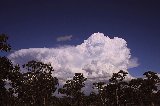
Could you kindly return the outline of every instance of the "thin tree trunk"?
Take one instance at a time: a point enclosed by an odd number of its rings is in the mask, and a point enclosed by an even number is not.
[[[44,106],[46,106],[46,101],[44,96]]]
[[[117,90],[118,92],[118,88],[116,88],[116,106],[119,106],[119,100]]]

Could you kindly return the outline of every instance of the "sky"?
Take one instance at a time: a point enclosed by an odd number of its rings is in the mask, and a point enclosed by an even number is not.
[[[82,44],[84,40],[89,38],[91,34],[99,32],[103,33],[111,38],[117,37],[122,38],[127,42],[127,46],[130,50],[132,56],[138,59],[139,66],[129,69],[130,74],[134,76],[140,76],[146,71],[151,70],[160,73],[160,41],[159,43],[160,37],[160,13],[159,15],[160,8],[158,0],[94,0],[22,0],[0,0],[0,33],[7,33],[9,37],[9,42],[11,45],[13,51],[22,49],[35,48],[44,48],[42,47],[51,48],[66,45],[77,45]]]

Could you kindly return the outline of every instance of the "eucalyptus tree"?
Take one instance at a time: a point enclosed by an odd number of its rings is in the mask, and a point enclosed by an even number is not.
[[[145,77],[143,83],[143,87],[142,88],[145,101],[147,105],[155,106],[154,105],[154,100],[155,100],[154,96],[158,91],[158,85],[156,85],[160,83],[160,79],[157,74],[157,73],[150,71],[145,72],[143,75],[145,75]]]
[[[132,103],[136,105],[140,105],[143,106],[145,105],[154,106],[155,102],[156,102],[157,98],[154,98],[157,96],[158,88],[157,90],[157,85],[160,81],[159,76],[158,78],[157,73],[150,71],[146,72],[142,75],[145,75],[145,78],[137,78],[133,79],[130,81],[129,82],[129,86],[130,92],[128,93],[130,96],[130,103]]]
[[[14,98],[12,94],[14,94],[11,91],[11,89],[6,89],[7,84],[8,86],[8,82],[10,79],[11,72],[13,69],[13,65],[10,60],[6,57],[4,56],[0,56],[0,103],[2,106],[4,105],[8,105],[12,103],[10,102],[14,102]],[[1,35],[0,33],[0,52],[9,52],[11,50],[11,46],[8,43],[8,37],[7,35],[2,33]]]
[[[109,79],[109,83],[110,82],[108,86],[108,87],[112,87],[110,89],[112,88],[112,94],[110,98],[109,96],[110,100],[113,100],[113,103],[111,104],[118,106],[122,103],[125,104],[123,103],[127,100],[123,97],[125,97],[124,93],[124,89],[127,87],[127,83],[125,82],[124,81],[124,80],[128,73],[122,70],[121,70],[117,73],[113,73],[112,77]]]
[[[15,104],[19,101],[17,101],[17,97],[15,95],[14,84],[18,82],[15,82],[19,80],[19,79],[20,74],[18,66],[19,65],[15,66],[13,65],[11,61],[12,60],[10,60],[5,56],[0,56],[0,104],[3,106],[3,105],[12,106],[17,105]],[[0,52],[9,52],[11,49],[11,47],[9,43],[8,42],[8,38],[7,34],[2,33],[1,35],[0,33]],[[19,76],[17,76],[18,74]]]
[[[133,80],[132,78],[130,82],[129,80],[129,87],[127,93],[129,97],[128,99],[129,103],[137,105],[143,105],[143,100],[144,96],[142,95],[143,93],[143,88],[142,90],[143,86],[143,79],[141,78],[134,78]]]
[[[52,72],[54,71],[51,65],[50,64],[46,64],[41,62],[39,62],[32,60],[34,61],[29,61],[28,63],[23,65],[27,72],[23,73],[22,76],[21,81],[20,79],[20,84],[15,88],[18,95],[19,100],[22,104],[35,105],[40,105],[46,106],[50,105],[53,94],[56,90],[56,85],[58,85],[58,80],[57,78],[52,76]]]
[[[93,88],[98,90],[98,93],[97,93],[96,98],[94,102],[95,105],[102,105],[102,106],[105,106],[107,101],[107,94],[106,94],[106,89],[105,88],[106,88],[106,85],[105,85],[106,83],[105,82],[95,82],[95,83],[93,83],[93,85],[94,87]],[[93,92],[91,93],[92,95],[91,96],[94,96],[96,93],[94,93]],[[93,95],[94,94],[94,95]]]
[[[122,104],[123,102],[123,105],[126,98],[125,97],[124,88],[125,90],[128,86],[128,83],[123,81],[125,78],[125,77],[128,73],[124,71],[121,70],[117,73],[113,73],[112,77],[109,79],[109,83],[108,84],[104,82],[99,82],[93,83],[95,89],[96,88],[98,90],[98,94],[96,96],[97,98],[95,102],[94,100],[94,104],[98,105],[107,106],[112,106],[119,105],[120,103]]]
[[[75,106],[73,105],[80,106],[85,105],[84,103],[83,105],[84,96],[84,92],[82,90],[83,87],[85,87],[85,83],[84,82],[88,79],[84,77],[82,73],[75,73],[74,77],[72,78],[74,79],[68,80],[67,79],[66,84],[63,85],[63,88],[60,88],[58,91],[58,92],[67,96],[66,98],[65,96],[66,99],[71,100],[68,105],[72,105]]]
[[[8,41],[8,37],[7,34],[2,33],[1,35],[0,33],[0,51],[4,51],[7,52],[11,50],[11,46],[9,45],[7,41]]]

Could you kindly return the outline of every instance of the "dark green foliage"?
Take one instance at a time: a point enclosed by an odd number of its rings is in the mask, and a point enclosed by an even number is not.
[[[97,97],[94,102],[95,102],[96,105],[105,105],[106,103],[107,91],[106,93],[106,88],[105,84],[107,83],[101,82],[100,82],[93,83],[94,87],[93,88],[98,90],[98,94],[95,96],[97,96]],[[92,96],[93,96],[96,94],[92,93],[91,97]],[[93,94],[94,94],[94,95],[93,95]]]
[[[157,85],[160,81],[160,80],[156,73],[154,72],[149,71],[147,72],[146,72],[142,75],[145,75],[146,78],[143,80],[143,84],[141,88],[142,89],[142,93],[141,94],[145,96],[143,96],[144,98],[143,99],[144,103],[147,102],[146,106],[147,105],[153,105],[154,103],[154,98],[155,100],[154,96],[158,89],[157,90]]]
[[[13,68],[11,62],[5,57],[0,57],[0,104],[3,104],[9,102],[9,101],[7,100],[11,98],[8,97],[9,95],[9,91],[4,87],[8,84],[7,81],[10,80],[11,72],[11,71]],[[5,98],[9,98],[7,99]]]
[[[58,79],[56,77],[52,77],[52,71],[54,71],[51,65],[45,64],[41,62],[31,61],[24,65],[23,66],[29,71],[23,74],[22,75],[21,83],[18,87],[17,85],[16,91],[18,94],[19,101],[26,104],[33,105],[49,105],[49,103],[51,99],[52,95],[55,91],[56,90],[56,86],[58,83]]]
[[[127,87],[128,87],[128,83],[123,81],[124,80],[126,75],[127,75],[127,73],[121,70],[117,73],[113,73],[112,77],[109,80],[110,83],[108,84],[106,84],[103,82],[94,83],[93,85],[98,89],[97,99],[95,100],[97,100],[96,105],[107,106],[116,106],[122,104],[124,105],[126,101],[127,98],[126,97],[125,92],[124,92]]]
[[[124,80],[126,75],[128,74],[128,73],[122,70],[121,70],[117,73],[113,73],[112,77],[110,78],[112,79],[109,79],[110,82],[114,84],[120,83],[119,82]]]
[[[87,79],[84,77],[82,73],[75,73],[75,75],[72,80],[68,80],[67,79],[66,84],[64,84],[63,88],[61,88],[57,91],[61,93],[61,94],[65,94],[67,97],[64,98],[67,99],[71,100],[72,101],[67,104],[79,106],[84,104],[83,103],[82,101],[84,100],[84,94],[82,90],[83,87],[85,87],[85,83],[84,83]]]
[[[0,49],[1,51],[5,51],[6,52],[11,50],[11,46],[7,43],[8,38],[7,35],[2,33],[1,35],[0,33]]]
[[[14,97],[13,97],[11,89],[7,90],[6,87],[9,83],[7,82],[12,79],[10,78],[12,74],[13,66],[11,62],[8,58],[4,57],[1,57],[0,55],[0,104],[3,106],[3,105],[12,104]],[[10,50],[11,48],[9,44],[7,43],[8,37],[7,38],[6,34],[0,34],[0,51],[4,51],[6,52]]]

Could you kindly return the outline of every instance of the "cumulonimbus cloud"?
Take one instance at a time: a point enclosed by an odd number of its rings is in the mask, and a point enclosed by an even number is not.
[[[56,39],[58,42],[63,41],[67,41],[71,40],[73,36],[71,35],[64,35],[66,36],[61,36]]]
[[[127,42],[123,39],[121,38],[115,37],[111,39],[107,36],[106,36],[102,33],[94,33],[86,40],[81,44],[76,46],[72,46],[53,48],[38,48],[22,49],[15,52],[9,55],[9,57],[12,61],[12,62],[16,64],[17,63],[21,65],[31,60],[36,60],[41,61],[45,63],[51,63],[51,64],[55,70],[53,74],[58,78],[62,78],[67,80],[67,78],[72,78],[74,75],[74,73],[83,73],[85,77],[97,80],[101,78],[108,78],[114,73],[118,72],[119,70],[123,70],[127,72],[128,68],[135,67],[138,65],[137,61],[136,59],[132,59],[131,56],[130,50],[127,46]]]

